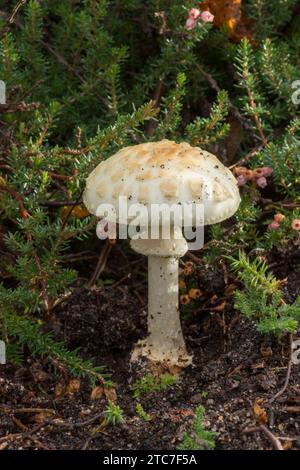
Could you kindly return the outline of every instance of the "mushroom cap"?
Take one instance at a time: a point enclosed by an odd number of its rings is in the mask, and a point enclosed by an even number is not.
[[[232,173],[213,155],[198,147],[194,147],[186,143],[178,144],[167,139],[157,142],[151,142],[123,148],[107,160],[101,162],[92,172],[87,179],[83,200],[88,211],[96,215],[98,206],[102,204],[111,204],[115,209],[118,217],[119,196],[126,196],[128,208],[133,204],[143,204],[150,211],[152,204],[182,205],[187,204],[191,205],[203,204],[204,210],[204,225],[218,223],[232,216],[238,209],[240,202],[240,195],[236,180]]]

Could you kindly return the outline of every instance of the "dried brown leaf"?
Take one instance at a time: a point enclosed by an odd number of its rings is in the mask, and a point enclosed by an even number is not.
[[[271,357],[273,355],[273,351],[271,347],[269,346],[267,347],[261,347],[260,352],[263,358],[264,357]]]
[[[104,388],[104,394],[106,398],[114,403],[117,401],[117,394],[115,389],[113,388]]]
[[[66,388],[65,384],[64,384],[60,382],[56,384],[55,389],[55,397],[58,398],[62,397],[65,393],[66,392]]]
[[[284,409],[289,412],[292,413],[300,413],[300,406],[286,406]]]
[[[261,399],[257,399],[254,404],[253,407],[253,411],[255,419],[261,424],[267,424],[268,420],[268,417],[266,412],[261,406],[262,401]]]
[[[53,412],[48,411],[44,411],[39,413],[38,413],[33,416],[32,416],[31,420],[36,423],[44,423],[48,418],[53,417]]]
[[[90,397],[92,400],[96,400],[101,398],[103,396],[104,392],[104,388],[100,386],[96,386],[92,391]]]
[[[292,441],[285,441],[282,446],[284,450],[291,450],[293,446],[293,445]]]
[[[81,384],[80,380],[76,379],[71,379],[68,384],[66,388],[66,393],[70,394],[72,395],[77,393],[80,389]]]

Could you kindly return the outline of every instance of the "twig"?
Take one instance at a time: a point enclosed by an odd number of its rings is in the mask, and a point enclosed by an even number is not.
[[[295,435],[295,437],[279,436],[278,435],[278,439],[285,441],[293,442],[294,441],[300,441],[300,436],[296,437]]]
[[[20,0],[14,8],[11,14],[6,20],[6,24],[2,29],[0,32],[0,40],[9,30],[9,26],[11,26],[14,22],[16,16],[20,8],[27,3],[27,0]]]
[[[264,210],[265,211],[277,210],[280,208],[286,208],[295,209],[300,207],[300,202],[292,201],[294,202],[279,202],[273,203],[273,201],[260,198],[260,203],[261,201],[264,205],[265,203]]]
[[[189,251],[188,251],[186,255],[189,258],[195,263],[198,264],[203,264],[203,260],[195,255]]]
[[[48,413],[55,414],[55,410],[54,409],[42,408],[16,408],[14,411],[14,413]]]
[[[268,439],[269,439],[273,446],[275,450],[284,450],[279,439],[264,425],[258,425],[260,426],[245,429],[242,434],[248,434],[262,431]]]
[[[46,419],[44,422],[40,423],[32,429],[22,433],[9,434],[0,438],[0,442],[8,440],[11,440],[23,438],[30,438],[34,434],[39,431],[39,430],[48,426],[54,426],[62,429],[66,429],[71,430],[87,426],[93,423],[103,416],[103,411],[86,420],[73,423],[69,423],[52,419]]]
[[[77,206],[81,205],[82,202],[80,201],[46,201],[48,202],[44,205],[56,207],[73,206]]]
[[[131,278],[131,273],[129,273],[127,274],[120,279],[110,286],[107,287],[111,289],[112,289],[117,287],[125,281]]]
[[[45,420],[44,425],[45,426],[53,426],[68,430],[72,430],[90,425],[91,424],[92,424],[99,419],[104,416],[103,412],[101,412],[86,420],[82,421],[74,422],[75,423],[60,421],[49,419]]]
[[[261,144],[250,152],[244,157],[240,160],[229,167],[229,169],[232,169],[236,167],[237,166],[241,166],[245,164],[253,157],[257,155],[257,153],[261,151],[265,146],[266,145]]]
[[[107,239],[104,245],[100,254],[98,262],[93,274],[88,284],[89,287],[92,287],[95,283],[104,270],[105,269],[108,257],[112,248],[112,245],[108,239]]]
[[[38,440],[35,436],[31,435],[28,432],[28,427],[21,422],[20,420],[13,416],[12,415],[12,419],[16,426],[20,428],[26,436],[26,439],[28,439],[32,441],[38,449],[45,450],[55,450],[54,448],[50,448]]]
[[[8,21],[9,24],[12,24],[14,21],[15,17],[17,14],[20,8],[27,3],[27,0],[20,0],[16,6],[15,6],[11,15]]]
[[[47,447],[43,444],[33,435],[42,428],[49,426],[54,426],[61,429],[72,430],[90,425],[92,424],[100,418],[103,417],[103,411],[86,420],[73,423],[69,423],[58,421],[52,419],[48,419],[43,422],[39,424],[31,430],[20,433],[13,434],[9,434],[0,438],[0,442],[11,441],[18,439],[30,439],[35,443],[38,448],[45,450],[55,450],[52,448]],[[15,417],[13,420],[17,426],[23,430],[27,427],[21,423]]]
[[[137,289],[133,290],[133,292],[134,293],[141,304],[143,306],[147,305],[146,304],[146,301],[143,299],[141,295]]]
[[[17,439],[30,438],[34,433],[38,432],[41,428],[45,427],[45,423],[40,423],[31,430],[24,433],[16,433],[8,434],[5,436],[0,437],[0,442],[6,441],[9,440],[9,441]]]
[[[279,439],[264,425],[260,425],[259,427],[262,432],[267,436],[273,445],[276,450],[284,450]]]
[[[91,442],[92,441],[97,437],[99,436],[96,433],[95,435],[89,436],[86,440],[81,450],[87,450],[88,447]]]
[[[15,425],[20,429],[21,429],[22,432],[26,432],[28,431],[28,427],[23,424],[19,419],[14,416],[11,417],[11,418]]]
[[[289,342],[290,348],[289,359],[285,381],[283,386],[274,396],[274,397],[269,400],[269,403],[272,403],[285,392],[289,384],[290,379],[291,375],[292,367],[293,361],[292,363],[293,345],[293,335],[291,332],[289,335]]]
[[[267,144],[267,140],[264,134],[263,128],[258,114],[257,112],[253,111],[253,117],[255,124],[262,142],[263,146],[266,146]],[[252,109],[253,110],[255,109],[255,104],[253,96],[250,89],[248,88],[247,87],[247,92],[250,104],[250,106]]]

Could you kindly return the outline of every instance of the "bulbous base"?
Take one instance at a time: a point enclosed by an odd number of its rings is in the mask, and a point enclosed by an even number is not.
[[[165,343],[157,347],[153,347],[153,338],[151,335],[146,338],[139,341],[135,346],[131,356],[131,362],[137,362],[142,357],[147,359],[151,367],[156,370],[167,371],[172,373],[176,372],[176,373],[192,364],[193,356],[187,352],[184,342],[177,341],[177,344],[169,344]]]

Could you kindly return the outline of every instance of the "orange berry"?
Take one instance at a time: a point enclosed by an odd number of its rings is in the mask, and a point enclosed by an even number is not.
[[[183,272],[185,276],[191,275],[193,271],[192,267],[187,266],[186,268],[185,266]]]
[[[190,261],[186,261],[188,262],[185,262],[185,267],[189,267],[193,268],[194,264],[194,263]]]
[[[180,304],[185,305],[186,305],[190,303],[190,299],[188,295],[186,294],[184,294],[180,296]]]
[[[185,276],[192,274],[194,265],[193,262],[189,261],[186,261],[184,267],[183,272]]]
[[[202,296],[202,293],[200,289],[194,288],[192,288],[190,289],[188,294],[191,299],[196,299]]]

